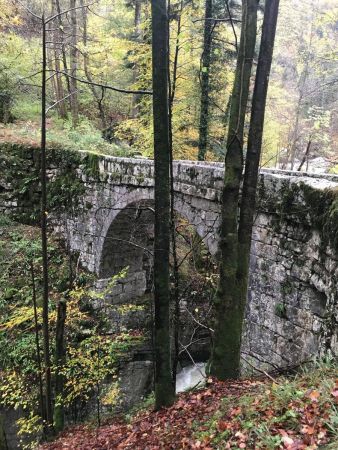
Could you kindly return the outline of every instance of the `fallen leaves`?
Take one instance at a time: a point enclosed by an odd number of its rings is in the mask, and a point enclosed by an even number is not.
[[[307,381],[297,381],[294,385],[286,380],[284,385],[272,386],[269,381],[249,380],[222,382],[209,379],[206,388],[190,393],[182,394],[172,407],[156,412],[142,412],[129,424],[117,419],[95,430],[82,426],[74,428],[60,436],[58,440],[40,448],[44,450],[62,450],[66,449],[87,450],[183,450],[241,449],[256,450],[254,449],[314,450],[329,442],[330,431],[327,425],[333,405],[338,400],[338,380],[331,379],[321,388],[321,380],[319,376],[317,385],[309,385]]]

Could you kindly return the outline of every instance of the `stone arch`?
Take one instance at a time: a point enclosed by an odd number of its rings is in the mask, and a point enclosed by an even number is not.
[[[97,248],[95,262],[95,271],[99,277],[103,271],[101,271],[104,248],[107,238],[112,231],[112,227],[116,218],[123,210],[127,210],[129,205],[137,204],[149,201],[153,199],[153,192],[150,190],[136,190],[129,193],[121,199],[115,202],[108,208],[104,208],[106,212],[103,215],[100,232],[96,244]]]
[[[116,274],[125,267],[129,265],[128,277],[124,282],[134,286],[134,292],[135,296],[141,295],[152,287],[153,207],[154,209],[153,190],[142,189],[131,192],[123,201],[116,204],[110,210],[104,221],[98,245],[96,271],[100,278],[108,278]],[[195,228],[197,233],[213,257],[216,252],[214,243],[216,239],[215,232],[216,226],[214,220],[208,220],[205,211],[191,204],[191,196],[176,195],[175,200],[175,211],[189,222]]]
[[[151,289],[152,283],[153,243],[153,217],[154,213],[153,204],[153,200],[141,200],[141,201],[129,203],[126,207],[119,211],[115,218],[109,227],[103,244],[99,269],[99,278],[106,279],[121,272],[124,268],[128,267],[128,273],[124,283],[128,288],[124,296],[136,297],[143,295],[146,291]]]

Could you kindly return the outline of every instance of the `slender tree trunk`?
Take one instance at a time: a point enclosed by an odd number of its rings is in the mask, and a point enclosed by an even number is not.
[[[60,27],[55,24],[52,26],[56,27],[56,30],[52,32],[54,52],[54,63],[56,72],[55,77],[56,96],[56,100],[61,102],[57,106],[59,116],[63,119],[67,119],[67,113],[66,102],[61,100],[65,97],[65,93],[63,85],[62,75],[59,73],[61,70],[61,66],[60,62],[62,55],[62,51],[60,48],[62,40],[63,41]],[[52,13],[53,15],[57,13],[57,8],[56,1],[54,0],[52,2]]]
[[[46,32],[48,37],[52,40],[53,44],[48,46],[46,51],[47,53],[47,67],[51,72],[52,73],[55,69],[56,71],[55,62],[55,32],[51,30],[53,28],[51,23],[50,23],[46,25]],[[59,101],[57,83],[56,79],[56,75],[55,74],[51,77],[50,81],[52,88],[54,96],[54,101]],[[52,2],[51,6],[50,15],[54,14],[54,6]],[[56,108],[58,112],[59,110],[59,106],[58,104]]]
[[[289,154],[290,162],[291,165],[290,168],[292,171],[294,168],[295,162],[297,154],[297,146],[299,138],[299,123],[300,119],[301,109],[302,96],[300,95],[297,105],[296,112],[296,119],[293,134],[293,138],[292,140],[290,149]],[[288,161],[288,159],[286,163],[287,165]]]
[[[274,45],[276,30],[279,5],[279,0],[271,0],[266,3],[265,8],[260,49],[252,104],[250,125],[242,197],[239,230],[239,257],[238,278],[241,282],[242,286],[242,298],[245,303],[247,295],[252,229],[253,229],[256,200],[256,194],[262,145],[265,110]]]
[[[71,25],[71,36],[70,59],[70,74],[73,77],[77,76],[78,57],[77,44],[77,10],[70,11]],[[75,78],[70,78],[71,100],[72,124],[75,129],[78,125],[79,117],[78,104],[77,85],[77,81]],[[70,0],[70,8],[76,8],[76,0]]]
[[[64,39],[62,37],[62,43],[63,41],[61,53],[62,51],[62,61],[65,74],[66,73],[68,73],[68,68],[67,57],[64,43]],[[55,3],[58,16],[57,18],[58,24],[60,31],[63,27],[63,21],[61,13],[60,1],[59,0],[55,0]],[[70,94],[71,93],[70,78],[66,77],[67,86],[68,94]],[[69,97],[69,105],[71,109],[71,97]],[[60,32],[60,35],[63,36],[63,32]]]
[[[219,271],[220,277],[214,303],[216,316],[214,329],[215,329],[212,352],[209,368],[211,374],[216,376],[220,379],[235,378],[239,376],[241,336],[245,301],[241,296],[241,286],[237,279],[238,257],[238,209],[240,188],[243,168],[243,139],[246,110],[248,98],[252,65],[256,40],[257,14],[258,0],[245,0],[242,4],[242,27],[240,45],[231,105],[225,165],[224,185],[222,195],[222,202],[220,236],[219,248],[220,258]]]
[[[84,6],[84,0],[79,0],[82,7],[83,29],[83,36],[84,54],[83,59],[84,71],[87,79],[91,84],[93,81],[90,73],[89,66],[89,59],[86,46],[87,46],[88,37],[87,32],[87,10]],[[101,96],[94,85],[90,84],[89,86],[92,92],[92,94],[97,104],[100,118],[102,127],[102,129],[107,129],[107,123],[106,116],[103,103],[104,95],[104,89],[101,89]]]
[[[293,139],[291,144],[290,153],[291,170],[294,170],[295,162],[297,155],[297,145],[299,138],[299,129],[301,117],[302,107],[305,93],[305,89],[307,81],[309,76],[310,62],[311,57],[309,51],[307,55],[306,54],[305,64],[298,83],[299,95],[296,111],[296,118],[293,135]],[[309,46],[312,47],[313,32],[311,31]]]
[[[153,84],[154,139],[155,187],[155,231],[154,254],[154,287],[155,309],[155,328],[154,332],[155,352],[155,398],[156,408],[172,405],[175,395],[171,371],[169,306],[170,300],[169,276],[170,226],[170,181],[169,177],[170,163],[168,101],[168,22],[166,0],[152,0],[152,28]]]
[[[47,185],[46,162],[46,73],[47,65],[46,42],[46,25],[44,15],[42,21],[42,70],[41,113],[41,231],[42,253],[43,281],[43,334],[44,352],[45,376],[46,419],[47,425],[50,429],[53,425],[52,408],[51,370],[50,356],[49,333],[49,315],[48,311],[49,305],[49,287],[48,264],[47,231]]]
[[[297,171],[301,171],[304,164],[308,161],[309,157],[309,155],[312,143],[311,138],[311,136],[308,142],[306,150],[302,160],[297,170]]]
[[[41,418],[44,419],[44,406],[43,389],[42,372],[42,368],[40,352],[40,344],[39,340],[38,321],[37,308],[36,295],[36,291],[35,274],[33,261],[31,261],[30,264],[31,277],[32,287],[32,295],[34,314],[35,336],[36,351],[37,359],[38,370],[39,390],[39,396],[40,410]]]
[[[141,8],[142,0],[135,0],[135,5],[134,28],[134,39],[137,44],[140,41],[141,35]],[[140,95],[134,94],[132,98],[132,115],[134,118],[138,116],[139,112]],[[133,83],[136,83],[139,76],[139,71],[138,64],[135,62],[133,69]]]
[[[60,300],[57,307],[56,335],[55,350],[56,367],[55,382],[55,398],[56,400],[54,410],[54,423],[55,431],[58,432],[62,431],[64,427],[64,381],[63,368],[65,364],[66,355],[65,336],[66,307],[67,308],[66,300]]]
[[[4,421],[4,415],[2,414],[0,414],[0,449],[6,450],[10,450],[9,449],[7,441],[5,426]]]
[[[205,158],[207,150],[208,136],[209,112],[209,88],[210,68],[211,58],[212,36],[214,25],[213,20],[204,20],[204,38],[200,77],[201,81],[201,99],[200,114],[199,137],[199,143],[198,160],[203,161]],[[213,11],[213,0],[205,0],[205,19],[212,17]]]
[[[171,293],[172,303],[174,303],[173,331],[174,337],[174,356],[172,366],[172,376],[174,385],[176,385],[176,378],[179,354],[179,338],[180,322],[179,289],[179,273],[177,253],[176,236],[175,224],[174,191],[173,162],[174,158],[173,153],[173,126],[172,122],[173,114],[173,107],[176,93],[180,38],[183,7],[183,0],[180,3],[180,12],[177,19],[177,31],[174,55],[172,78],[171,77],[171,70],[169,58],[168,59],[168,73],[169,95],[169,135],[170,157],[170,217],[171,215],[170,224],[171,238],[173,265],[174,288]],[[170,56],[170,25],[168,21],[168,53]],[[170,18],[170,2],[168,2],[168,14]]]

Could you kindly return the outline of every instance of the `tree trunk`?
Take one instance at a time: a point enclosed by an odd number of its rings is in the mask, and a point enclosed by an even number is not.
[[[70,11],[71,25],[71,34],[70,57],[70,74],[74,77],[78,76],[77,75],[78,58],[77,43],[77,10]],[[79,119],[78,103],[77,86],[77,80],[74,78],[70,78],[70,87],[72,95],[71,96],[71,105],[72,121],[73,129],[77,127]],[[70,8],[76,8],[76,0],[70,0]]]
[[[252,231],[254,220],[257,187],[262,144],[265,112],[266,103],[273,52],[276,30],[279,5],[279,0],[271,0],[266,3],[265,8],[261,42],[251,112],[251,117],[244,179],[242,197],[239,230],[239,260],[238,277],[243,287],[242,299],[246,302],[248,281],[251,241]]]
[[[306,163],[304,162],[308,162],[309,156],[310,151],[312,143],[311,138],[311,136],[308,142],[306,150],[301,162],[297,170],[297,171],[301,171],[303,166]]]
[[[59,29],[61,30],[63,26],[63,19],[62,19],[60,2],[59,0],[55,0],[55,3],[58,16],[57,18]],[[61,52],[62,52],[62,58],[63,68],[65,73],[68,73],[68,68],[67,57],[65,47],[63,43]],[[70,79],[69,77],[66,77],[67,86],[68,94],[71,92]],[[71,98],[70,96],[68,100],[70,108],[71,108]],[[63,36],[63,32],[59,34]],[[62,43],[65,40],[63,39],[62,39]]]
[[[170,300],[169,277],[170,217],[170,181],[169,177],[170,161],[168,100],[168,23],[166,0],[152,0],[152,28],[153,84],[154,139],[155,203],[155,231],[154,254],[154,284],[155,318],[154,343],[155,347],[155,398],[156,408],[172,405],[175,396],[171,373],[169,304]]]
[[[179,356],[179,333],[180,325],[179,272],[176,241],[174,193],[173,160],[174,160],[173,147],[173,107],[176,93],[178,72],[178,65],[180,45],[180,39],[183,8],[183,0],[181,0],[179,13],[177,19],[177,30],[173,64],[172,79],[171,76],[171,70],[169,58],[168,59],[168,73],[169,95],[169,136],[170,158],[170,224],[171,240],[173,264],[172,270],[174,287],[171,293],[171,300],[174,305],[173,324],[174,350],[174,355],[172,365],[172,377],[174,385],[176,386],[176,379]],[[168,54],[170,55],[171,50],[170,45],[170,25],[168,22]],[[170,18],[170,3],[168,3],[168,15]]]
[[[62,40],[63,42],[61,28],[56,24],[52,24],[55,29],[52,33],[54,52],[54,63],[56,72],[55,79],[56,97],[56,101],[59,101],[57,108],[59,116],[63,119],[67,119],[67,110],[65,101],[61,101],[65,96],[65,91],[63,85],[62,75],[59,73],[57,73],[61,71],[61,66],[60,61],[62,57],[62,51],[60,47]],[[57,14],[57,8],[56,1],[54,0],[52,2],[52,15]]]
[[[4,418],[3,414],[0,414],[0,449],[7,450],[9,450],[8,444],[7,442],[5,426],[4,422]]]
[[[140,41],[141,35],[141,8],[142,0],[135,0],[135,5],[134,28],[134,39],[136,43]],[[139,112],[139,108],[140,94],[134,94],[132,98],[132,115],[134,118],[138,116]],[[135,61],[133,69],[133,83],[136,83],[139,76],[139,70],[138,65]]]
[[[214,329],[215,329],[212,352],[209,368],[211,374],[221,379],[238,377],[239,373],[242,326],[245,303],[242,294],[241,284],[237,278],[238,260],[238,235],[237,231],[239,195],[243,168],[243,142],[244,126],[249,90],[252,65],[256,40],[257,14],[258,0],[246,0],[243,1],[241,38],[231,105],[225,164],[224,186],[222,193],[222,202],[219,253],[220,259],[219,271],[220,277],[214,303],[216,316]]]
[[[89,59],[86,46],[87,46],[88,35],[87,34],[87,10],[84,6],[84,0],[80,0],[83,22],[83,40],[84,50],[83,59],[84,71],[87,79],[91,84],[93,81],[89,69]],[[103,103],[104,97],[104,89],[101,89],[101,96],[94,85],[90,84],[89,86],[92,92],[92,94],[97,104],[100,118],[102,127],[103,130],[107,128],[107,123],[106,116]]]
[[[201,83],[201,99],[200,114],[199,137],[199,143],[198,160],[203,161],[205,158],[207,150],[208,136],[209,110],[209,84],[212,40],[212,36],[214,25],[213,20],[206,20],[207,18],[211,18],[213,13],[213,0],[205,0],[205,9],[204,32],[204,38],[200,77]]]
[[[65,336],[65,331],[66,311],[67,305],[65,300],[60,300],[58,304],[57,311],[56,331],[55,354],[56,363],[55,386],[55,399],[56,399],[54,411],[54,423],[55,431],[58,432],[62,431],[64,427],[64,376],[62,372],[65,362],[66,357]]]
[[[32,260],[30,263],[31,278],[32,286],[32,295],[34,314],[35,339],[36,351],[38,369],[39,391],[39,400],[40,414],[42,419],[44,419],[44,404],[43,389],[42,372],[42,368],[40,352],[39,332],[38,325],[37,305],[36,296],[36,286],[35,277],[34,264]]]
[[[47,63],[46,40],[46,26],[44,16],[42,22],[42,79],[41,102],[41,233],[42,255],[43,281],[43,336],[44,352],[45,374],[46,419],[47,425],[50,431],[53,424],[52,409],[51,371],[49,336],[49,316],[48,312],[49,304],[49,287],[48,264],[47,229],[47,185],[46,162],[46,75]]]

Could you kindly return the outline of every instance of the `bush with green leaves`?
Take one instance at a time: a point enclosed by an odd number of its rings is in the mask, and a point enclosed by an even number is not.
[[[91,295],[95,299],[104,297],[105,293],[97,293],[88,286],[94,281],[91,275],[74,267],[72,269],[76,276],[74,283],[70,284],[70,265],[73,264],[61,242],[50,235],[48,252],[49,256],[50,302],[49,312],[50,336],[52,355],[52,376],[61,371],[65,381],[63,398],[54,398],[55,405],[63,404],[70,420],[73,411],[77,410],[98,392],[100,402],[112,404],[118,396],[117,371],[119,358],[142,340],[142,335],[125,333],[113,335],[107,332],[105,320],[101,312],[87,307]],[[39,348],[40,358],[43,362],[42,343],[42,273],[40,232],[38,228],[20,225],[9,220],[7,216],[0,216],[0,348],[0,405],[22,410],[23,414],[17,423],[23,448],[34,447],[42,432],[43,424],[40,414],[39,397],[39,367],[37,355],[33,300],[33,287],[32,266],[33,270],[37,305]],[[62,367],[58,367],[54,356],[57,312],[57,303],[62,300],[67,302],[67,314],[65,326],[67,341],[66,361]],[[107,289],[111,288],[118,278],[128,273],[125,271],[112,279]],[[23,444],[27,435],[34,437],[29,444]],[[109,386],[104,383],[107,379],[110,383]],[[106,388],[101,389],[102,382]]]

